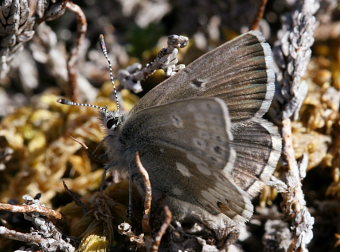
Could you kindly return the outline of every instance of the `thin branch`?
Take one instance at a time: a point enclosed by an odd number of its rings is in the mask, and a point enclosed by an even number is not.
[[[39,213],[49,218],[60,219],[62,219],[62,217],[61,213],[58,212],[47,207],[40,205],[15,205],[3,203],[0,203],[0,210],[7,211],[14,213]]]
[[[85,34],[87,31],[87,22],[85,14],[83,12],[79,6],[70,1],[69,0],[66,4],[66,9],[70,10],[70,11],[74,12],[77,18],[78,25],[77,30],[77,35],[76,42],[73,48],[72,48],[70,57],[67,64],[69,81],[70,85],[70,91],[72,99],[72,100],[76,102],[79,101],[78,96],[78,84],[77,80],[78,74],[76,67],[79,55],[79,52],[85,39]]]
[[[282,134],[284,145],[283,154],[287,162],[288,170],[285,174],[285,179],[288,187],[288,191],[282,194],[283,199],[284,203],[283,207],[285,215],[291,219],[291,223],[294,231],[294,235],[290,245],[289,251],[308,251],[306,246],[311,240],[313,236],[312,227],[313,229],[314,219],[309,212],[307,208],[303,193],[301,180],[298,163],[295,158],[295,153],[293,147],[291,127],[291,121],[288,117],[282,121],[283,125],[282,130]]]
[[[43,238],[39,235],[35,234],[18,232],[14,230],[9,229],[3,226],[1,226],[0,229],[0,236],[1,236],[8,239],[20,241],[27,243],[40,244],[43,242],[44,238]]]
[[[29,221],[33,224],[34,228],[32,226],[30,233],[23,233],[12,230],[5,227],[0,227],[0,235],[10,239],[12,239],[34,244],[40,247],[42,251],[62,251],[71,252],[75,251],[75,249],[71,242],[70,238],[64,236],[52,222],[48,219],[45,216],[55,216],[59,217],[54,210],[47,209],[40,204],[38,195],[34,198],[28,195],[24,195],[23,198],[25,202],[23,206],[13,206],[6,204],[2,204],[3,208],[12,212],[22,212],[25,220]],[[44,216],[40,216],[43,214]]]
[[[125,235],[129,238],[130,242],[134,243],[136,244],[138,248],[144,247],[145,244],[144,239],[144,234],[140,234],[139,236],[135,235],[133,231],[130,229],[132,228],[130,224],[124,222],[119,225],[118,226],[118,230],[119,234],[124,235]]]
[[[180,48],[187,46],[188,42],[188,38],[184,36],[174,35],[168,36],[168,44],[167,48],[163,48],[159,53],[153,62],[149,63],[142,69],[141,64],[136,63],[123,70],[119,70],[117,78],[119,80],[123,87],[137,93],[142,91],[141,81],[147,79],[151,75],[158,69],[163,69],[166,73],[167,76],[171,76],[181,69],[185,67],[183,64],[176,65],[178,62],[177,56]]]
[[[302,103],[307,93],[307,85],[301,78],[305,74],[311,55],[311,47],[314,41],[313,35],[317,25],[316,20],[314,16],[319,7],[319,0],[306,0],[302,1],[298,1],[293,11],[282,18],[283,23],[282,28],[278,33],[279,40],[275,43],[274,52],[275,60],[278,67],[277,78],[281,86],[281,94],[284,100],[282,118],[283,157],[287,163],[287,170],[283,176],[287,185],[287,191],[282,193],[284,213],[290,221],[290,226],[293,231],[293,235],[289,251],[308,251],[307,246],[310,242],[313,236],[313,229],[314,219],[309,212],[304,197],[301,180],[304,178],[305,162],[302,163],[300,168],[295,158],[295,153],[293,148],[291,118],[293,114],[296,119]]]
[[[143,233],[150,233],[151,230],[150,225],[150,218],[152,199],[152,194],[151,183],[149,177],[149,176],[146,170],[143,166],[141,162],[139,152],[137,152],[136,155],[136,163],[139,169],[140,174],[142,175],[145,189],[144,211],[144,213],[142,221],[142,225]]]
[[[259,28],[260,22],[262,19],[264,15],[266,5],[267,5],[268,0],[259,0],[261,1],[260,6],[259,6],[257,15],[252,24],[250,28],[250,30],[257,30]]]
[[[157,252],[159,249],[159,245],[160,247],[161,240],[169,226],[170,226],[172,219],[172,214],[170,210],[166,205],[164,208],[164,209],[166,217],[162,225],[155,238],[154,237],[154,242],[152,246],[152,252]]]
[[[80,144],[83,148],[88,149],[88,146],[83,142],[77,139],[72,136],[70,136],[74,141]]]

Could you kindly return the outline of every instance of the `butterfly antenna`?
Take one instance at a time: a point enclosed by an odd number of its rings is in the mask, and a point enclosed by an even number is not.
[[[109,69],[110,77],[114,90],[116,103],[117,105],[117,109],[119,113],[120,107],[118,100],[118,97],[116,87],[114,81],[113,75],[112,66],[110,59],[109,59],[106,46],[103,34],[100,34],[99,39],[100,41],[100,45],[103,53],[109,65]]]
[[[107,112],[107,108],[105,107],[103,107],[95,105],[89,104],[85,104],[74,102],[61,98],[62,99],[58,99],[57,102],[62,104],[74,106],[82,106],[94,108],[98,109],[104,112],[104,113]]]

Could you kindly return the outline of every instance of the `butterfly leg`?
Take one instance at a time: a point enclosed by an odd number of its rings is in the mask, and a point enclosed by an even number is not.
[[[132,168],[130,163],[129,168],[129,195],[128,208],[128,212],[127,214],[129,219],[131,218],[133,213],[132,200],[133,181]]]
[[[105,179],[106,179],[107,170],[108,170],[106,166],[105,165],[104,170],[102,174],[101,184],[100,189],[100,193],[102,194],[106,183]]]
[[[107,163],[104,167],[104,170],[102,176],[100,190],[101,194],[102,193],[105,187],[106,183],[106,177],[108,170],[109,170],[117,164],[116,162],[112,162],[108,164]]]

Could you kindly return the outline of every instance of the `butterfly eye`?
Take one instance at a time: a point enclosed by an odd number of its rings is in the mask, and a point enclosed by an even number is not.
[[[115,117],[107,121],[106,126],[109,130],[110,129],[114,126],[117,126],[118,124],[118,117]]]

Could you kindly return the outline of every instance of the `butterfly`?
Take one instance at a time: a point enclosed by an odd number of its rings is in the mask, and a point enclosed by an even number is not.
[[[152,187],[153,203],[168,205],[176,219],[181,220],[192,216],[211,225],[222,226],[243,223],[250,219],[253,213],[253,207],[251,200],[271,178],[281,154],[281,138],[275,125],[262,117],[268,110],[275,93],[273,64],[271,50],[260,32],[250,31],[222,45],[198,58],[176,74],[159,84],[141,98],[132,110],[127,114],[102,109],[103,121],[108,130],[108,134],[104,141],[107,148],[107,154],[112,163],[118,167],[129,167],[129,172],[140,191],[144,193],[144,186],[136,164],[136,152],[139,152],[141,161],[149,175]]]

